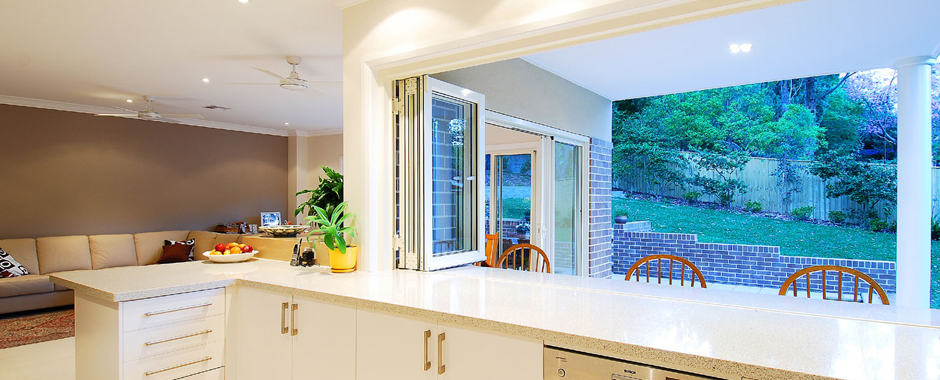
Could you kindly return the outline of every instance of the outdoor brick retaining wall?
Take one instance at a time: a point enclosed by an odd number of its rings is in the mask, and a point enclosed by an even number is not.
[[[856,269],[872,277],[889,293],[894,293],[896,288],[896,266],[895,262],[788,256],[780,254],[780,247],[706,243],[697,243],[697,235],[689,234],[649,232],[650,222],[634,222],[614,225],[613,254],[613,273],[622,278],[633,263],[642,258],[654,254],[671,254],[688,259],[702,271],[707,284],[711,283],[779,288],[787,277],[799,270],[813,265],[837,265]],[[827,271],[827,292],[837,292],[837,274]],[[843,276],[843,292],[852,292],[854,276]],[[820,274],[815,274],[812,279],[811,291],[821,291]],[[799,290],[805,293],[805,277],[799,280]],[[860,282],[860,293],[867,294],[869,289]],[[651,276],[655,275],[657,268],[654,260],[650,270]],[[641,276],[641,281],[645,281],[645,269]],[[678,266],[674,278],[678,279]],[[692,279],[687,273],[686,279]]]
[[[588,266],[588,275],[592,277],[609,278],[612,274],[612,200],[611,196],[612,178],[612,143],[594,138],[590,141],[589,184],[589,201]]]

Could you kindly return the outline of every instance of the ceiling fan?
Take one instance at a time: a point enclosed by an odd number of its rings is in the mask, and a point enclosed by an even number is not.
[[[167,117],[194,119],[203,119],[203,115],[193,114],[160,114],[153,109],[153,103],[156,99],[155,97],[148,95],[144,95],[143,99],[148,102],[146,109],[141,111],[136,111],[128,109],[117,107],[116,108],[130,112],[131,113],[113,114],[96,114],[96,116],[105,116],[118,117],[133,118],[151,121],[159,121],[173,123],[180,123],[179,121]]]
[[[340,81],[326,80],[314,80],[310,81],[300,78],[298,73],[296,71],[296,66],[302,62],[302,57],[298,56],[290,55],[285,57],[287,62],[292,68],[288,76],[284,77],[268,70],[256,67],[253,68],[266,74],[278,79],[278,83],[227,83],[225,84],[244,85],[279,85],[281,88],[292,91],[305,91],[308,87],[308,83],[325,83],[338,82]]]

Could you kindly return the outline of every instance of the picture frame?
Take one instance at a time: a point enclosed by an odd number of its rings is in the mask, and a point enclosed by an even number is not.
[[[261,226],[276,226],[281,225],[281,216],[280,212],[261,212]]]

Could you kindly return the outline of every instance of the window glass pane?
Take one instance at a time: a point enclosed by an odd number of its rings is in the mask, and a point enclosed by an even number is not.
[[[476,184],[474,176],[476,163],[475,149],[477,132],[473,129],[474,104],[441,95],[435,93],[432,98],[432,186],[432,197],[433,255],[438,255],[477,249],[477,214],[475,205],[476,193]]]
[[[553,269],[555,273],[577,275],[578,226],[580,206],[579,181],[579,155],[577,146],[555,142],[555,168],[554,189],[555,195],[554,210],[555,214],[554,243],[555,250],[554,255],[555,264]]]
[[[496,155],[498,162],[497,168],[498,172],[498,217],[496,221],[499,230],[497,232],[500,236],[500,243],[498,252],[502,252],[513,245],[531,243],[532,177],[532,154]]]

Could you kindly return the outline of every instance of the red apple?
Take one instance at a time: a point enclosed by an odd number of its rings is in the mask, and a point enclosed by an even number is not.
[[[224,252],[226,249],[226,245],[224,244],[218,244],[215,246],[215,250],[220,252]]]
[[[252,252],[255,250],[251,246],[246,244],[242,250],[243,252],[248,253]]]

